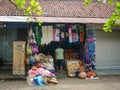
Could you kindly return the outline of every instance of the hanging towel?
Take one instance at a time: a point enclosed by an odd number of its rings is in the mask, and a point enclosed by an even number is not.
[[[69,25],[68,29],[69,35],[69,42],[72,43],[72,25]]]
[[[60,41],[60,29],[57,28],[55,31],[55,41]]]

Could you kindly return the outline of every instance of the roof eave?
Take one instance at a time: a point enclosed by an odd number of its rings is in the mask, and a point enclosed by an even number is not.
[[[77,18],[63,17],[37,17],[35,18],[40,18],[43,23],[85,23],[83,24],[91,23],[102,24],[107,22],[107,19],[99,18]],[[0,22],[28,22],[27,19],[29,17],[25,16],[0,16]],[[32,22],[38,22],[34,20],[33,20]]]

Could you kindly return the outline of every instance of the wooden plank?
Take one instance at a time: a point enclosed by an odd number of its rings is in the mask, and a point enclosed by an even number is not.
[[[25,75],[25,66],[24,62],[25,52],[25,41],[14,41],[13,44],[13,75]]]

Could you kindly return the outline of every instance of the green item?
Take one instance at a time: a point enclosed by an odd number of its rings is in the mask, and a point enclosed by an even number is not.
[[[34,26],[32,28],[35,35],[35,37],[37,45],[38,47],[41,43],[41,39],[42,35],[41,27],[37,24],[33,24],[32,26]]]
[[[32,55],[31,45],[30,47],[29,41],[28,39],[26,50],[26,54],[30,55],[31,53]]]

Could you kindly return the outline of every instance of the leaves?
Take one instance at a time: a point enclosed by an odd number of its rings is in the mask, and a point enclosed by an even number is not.
[[[104,23],[103,30],[106,32],[112,32],[112,27],[115,26],[120,26],[120,2],[118,2],[120,1],[116,2],[113,0],[107,0],[106,4],[107,2],[109,5],[113,5],[116,4],[116,6],[113,12],[112,13],[111,18],[110,16],[105,24]],[[91,0],[84,0],[85,4],[86,5],[87,5],[91,2],[93,1]],[[102,2],[104,0],[97,0],[98,2]]]
[[[104,25],[103,29],[105,32],[109,32],[107,31],[111,32],[112,31],[112,27],[115,26],[120,26],[120,2],[117,2],[116,5],[114,12],[113,12],[111,17],[108,18],[108,20]]]
[[[85,4],[85,6],[88,6],[89,3],[93,1],[91,0],[84,0]]]
[[[42,15],[42,8],[39,3],[40,2],[38,2],[35,0],[11,0],[11,2],[12,2],[19,8],[23,10],[25,16],[30,16],[35,15],[39,16]],[[37,21],[35,18],[35,22],[36,20],[39,24],[40,26],[41,20],[38,19]],[[30,17],[27,19],[29,23],[30,22],[31,22],[32,19]]]

